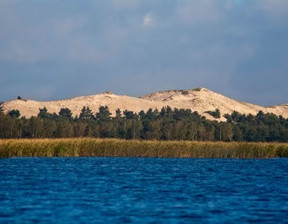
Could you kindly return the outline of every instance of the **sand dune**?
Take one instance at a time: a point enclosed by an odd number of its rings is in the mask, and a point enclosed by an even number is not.
[[[88,96],[83,96],[57,101],[38,101],[19,99],[6,102],[3,105],[5,113],[13,109],[17,109],[20,111],[21,115],[26,117],[37,116],[40,108],[46,107],[50,113],[58,113],[61,108],[69,108],[72,112],[74,116],[79,115],[83,106],[89,106],[95,114],[100,106],[108,106],[112,114],[115,115],[116,109],[127,110],[138,112],[142,110],[146,111],[150,108],[156,109],[160,109],[165,106],[169,106],[172,108],[178,108],[191,109],[192,111],[196,111],[210,119],[214,119],[204,111],[213,111],[218,108],[223,116],[226,112],[230,114],[234,111],[245,114],[256,114],[261,110],[265,113],[273,113],[288,118],[288,104],[277,106],[265,107],[248,103],[235,100],[220,94],[216,93],[205,88],[199,88],[191,90],[171,90],[152,93],[139,98],[135,97],[114,95],[110,92]],[[222,116],[221,120],[225,120]]]

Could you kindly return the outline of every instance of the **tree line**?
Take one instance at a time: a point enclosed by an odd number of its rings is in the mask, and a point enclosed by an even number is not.
[[[93,113],[89,107],[83,107],[79,116],[74,116],[69,108],[62,108],[58,114],[54,113],[49,113],[46,107],[39,109],[38,115],[30,118],[21,117],[19,110],[13,110],[5,114],[0,103],[0,138],[62,138],[85,137],[110,138],[157,140],[183,140],[206,141],[232,141],[265,142],[288,142],[288,119],[269,113],[265,114],[261,111],[256,115],[250,115],[241,114],[235,111],[231,114],[225,114],[226,122],[222,122],[209,120],[199,114],[188,109],[173,109],[169,107],[164,107],[160,111],[151,109],[137,113],[128,110],[122,111],[119,108],[116,112],[116,116],[112,117],[108,107],[102,105],[97,113]],[[209,113],[216,117],[220,117],[220,110]]]

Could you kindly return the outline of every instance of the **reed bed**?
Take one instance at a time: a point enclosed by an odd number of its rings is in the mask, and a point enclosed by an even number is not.
[[[204,142],[182,141],[149,141],[131,140],[109,139],[79,138],[75,138],[71,139],[12,139],[8,140],[0,139],[0,158],[21,157],[163,157],[186,158],[263,158],[288,157],[288,144],[284,143],[262,143],[216,142]]]

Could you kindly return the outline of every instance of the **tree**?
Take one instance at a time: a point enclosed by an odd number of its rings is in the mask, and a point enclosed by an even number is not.
[[[247,126],[247,128],[246,126],[244,130],[244,134],[243,136],[244,140],[250,142],[254,142],[252,141],[256,142],[258,138],[258,133],[255,127],[253,126]]]
[[[110,120],[111,113],[110,112],[107,106],[101,106],[99,107],[99,111],[100,112],[96,113],[96,119],[100,122],[106,122]]]
[[[229,123],[233,123],[232,116],[229,114],[224,114],[223,117],[226,118],[226,122]]]
[[[3,108],[3,102],[0,102],[0,114],[3,113],[4,109]]]
[[[18,131],[15,131],[15,123],[17,120],[18,119],[14,119],[10,116],[5,114],[0,114],[0,137],[3,138],[11,138],[15,137],[15,133]]]
[[[172,111],[171,107],[167,106],[168,107],[163,107],[160,112],[160,116],[163,118],[166,117],[171,119],[173,115],[173,111]]]
[[[91,110],[88,106],[86,107],[84,106],[81,111],[80,115],[79,116],[80,119],[92,119],[94,118],[93,114]]]
[[[214,117],[215,118],[220,118],[221,116],[220,110],[218,108],[214,111],[208,111],[204,112]]]
[[[87,126],[87,124],[82,121],[79,121],[79,120],[74,124],[73,128],[74,132],[74,137],[86,137],[87,135],[85,134]]]
[[[39,112],[37,116],[41,118],[45,118],[43,119],[48,118],[52,116],[52,114],[48,113],[48,111],[46,107],[42,108],[39,108]]]
[[[243,135],[239,127],[235,125],[234,124],[233,131],[233,135],[232,140],[235,141],[242,141],[243,139]]]
[[[72,113],[70,109],[68,108],[61,108],[60,112],[59,110],[59,115],[62,117],[67,118],[71,118],[72,117]]]
[[[150,120],[151,121],[152,121],[156,120],[159,113],[159,112],[156,108],[154,111],[150,108],[146,113],[146,118]]]
[[[265,117],[265,113],[264,115],[263,110],[262,112],[261,110],[257,113],[256,118],[258,122],[259,123],[263,122],[263,121]]]
[[[233,111],[231,115],[231,117],[232,121],[236,123],[240,121],[241,119],[241,114],[239,112],[235,111]]]
[[[120,109],[116,110],[116,117],[112,118],[107,106],[103,106],[99,108],[99,112],[94,117],[89,107],[83,107],[80,115],[80,119],[64,119],[72,117],[71,111],[67,108],[63,108],[59,111],[60,116],[55,113],[52,114],[48,112],[46,107],[40,109],[37,117],[15,119],[21,116],[19,110],[13,110],[6,114],[3,113],[3,103],[0,103],[0,138],[25,138],[80,137],[101,137],[105,138],[148,139],[177,140],[192,140],[213,141],[217,140],[226,141],[254,141],[258,142],[271,141],[288,142],[288,120],[282,116],[278,116],[269,113],[265,114],[261,111],[256,115],[245,115],[234,111],[231,115],[225,114],[224,116],[228,122],[211,121],[200,115],[196,112],[193,112],[189,109],[172,109],[169,107],[162,108],[160,112],[156,110],[150,109],[146,112],[142,111],[138,113],[126,110],[122,114]],[[211,112],[218,113],[217,110]]]
[[[21,117],[20,116],[20,111],[18,110],[12,110],[7,113],[12,117],[17,118]]]
[[[218,125],[216,130],[215,131],[216,139],[222,141],[231,141],[233,137],[233,130],[231,124],[226,122],[220,122]]]
[[[135,113],[132,111],[125,110],[124,113],[125,118],[128,119],[138,119],[139,116]]]
[[[118,108],[116,111],[116,118],[119,119],[122,117],[122,113],[120,109]]]
[[[142,122],[137,119],[131,119],[126,121],[127,122],[126,125],[126,131],[125,138],[128,139],[136,139],[140,138],[140,135],[143,127],[142,126]]]
[[[146,113],[142,110],[141,110],[138,115],[140,116],[141,120],[144,120],[146,117]]]
[[[43,125],[44,129],[44,131],[43,136],[47,138],[57,137],[55,135],[55,132],[57,128],[56,122],[57,123],[53,118],[54,117],[50,117],[53,119],[44,119]]]
[[[158,120],[153,121],[149,120],[144,123],[143,124],[143,135],[144,139],[155,140],[159,140],[161,137],[161,129],[160,124],[161,126],[161,122],[162,121]]]
[[[57,127],[55,131],[55,137],[62,138],[70,138],[74,136],[74,132],[72,124],[70,121],[70,120],[63,119],[57,122]]]
[[[185,126],[187,122],[186,122],[183,120],[179,120],[174,124],[173,131],[174,131],[173,136],[174,134],[174,139],[181,140],[186,140],[186,130]]]
[[[42,119],[39,117],[34,117],[34,116],[29,119],[29,131],[31,136],[29,137],[36,138],[43,137],[44,129],[44,124],[43,119]]]
[[[172,140],[173,123],[173,121],[168,118],[164,118],[162,119],[161,128],[161,132],[162,134],[161,139],[166,140]]]

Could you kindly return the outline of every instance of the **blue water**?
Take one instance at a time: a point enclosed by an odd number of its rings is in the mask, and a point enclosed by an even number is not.
[[[13,158],[0,160],[0,223],[192,223],[252,223],[288,223],[288,159],[252,160],[206,159],[168,159],[146,158]]]

